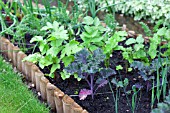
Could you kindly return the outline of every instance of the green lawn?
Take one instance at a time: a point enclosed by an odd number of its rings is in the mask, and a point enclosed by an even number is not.
[[[46,105],[41,104],[38,100],[33,94],[32,92],[28,90],[25,84],[23,84],[21,79],[18,74],[13,71],[12,67],[9,63],[5,62],[3,58],[0,55],[0,113],[49,113],[49,109],[44,106]]]

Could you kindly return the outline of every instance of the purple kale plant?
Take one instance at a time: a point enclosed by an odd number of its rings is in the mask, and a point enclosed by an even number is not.
[[[93,100],[94,98],[94,96],[99,88],[104,87],[108,82],[107,78],[112,75],[117,73],[116,72],[116,71],[110,68],[107,68],[102,65],[106,57],[103,53],[103,51],[99,48],[92,52],[91,52],[86,49],[84,49],[75,54],[75,61],[73,62],[68,66],[64,69],[67,73],[73,74],[77,74],[78,76],[86,81],[89,87],[89,89],[81,89],[79,93],[79,96],[80,100],[84,100],[88,95],[91,95]]]

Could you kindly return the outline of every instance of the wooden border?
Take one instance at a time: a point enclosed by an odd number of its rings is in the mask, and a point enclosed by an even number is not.
[[[49,82],[49,81],[40,70],[36,65],[30,62],[24,62],[22,61],[24,57],[28,56],[19,49],[19,48],[15,46],[7,39],[3,37],[0,37],[0,50],[1,52],[6,58],[11,59],[11,62],[13,66],[16,66],[17,70],[21,72],[25,77],[26,79],[36,86],[36,90],[41,93],[41,96],[44,101],[47,101],[47,104],[57,113],[89,113],[85,110],[83,110],[83,108],[79,105],[69,96],[65,94],[58,88],[54,85]]]

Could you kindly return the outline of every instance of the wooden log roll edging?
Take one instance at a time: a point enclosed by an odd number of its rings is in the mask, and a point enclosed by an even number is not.
[[[46,89],[47,85],[49,82],[49,80],[47,78],[43,76],[42,78],[41,76],[40,83],[40,90],[42,99],[45,101],[47,100],[47,93]]]
[[[15,46],[7,39],[3,37],[0,37],[0,51],[2,54],[4,56],[9,59],[11,59],[11,64],[12,62],[13,67],[16,67],[18,71],[19,71],[25,76],[28,81],[35,85],[36,90],[41,93],[41,96],[44,101],[47,101],[47,104],[57,113],[88,113],[87,110],[83,110],[83,108],[74,101],[71,97],[67,95],[54,85],[49,82],[49,81],[40,70],[36,65],[30,62],[24,61],[23,60],[27,55],[23,52],[16,46]]]

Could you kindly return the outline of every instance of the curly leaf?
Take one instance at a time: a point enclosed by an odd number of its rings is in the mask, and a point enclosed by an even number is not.
[[[96,87],[100,88],[106,85],[108,82],[106,79],[99,78],[95,81],[97,82],[95,83],[99,85]]]
[[[105,78],[107,78],[112,75],[117,73],[116,72],[116,71],[110,68],[104,68],[100,70],[100,74]]]
[[[80,100],[84,100],[87,96],[92,94],[92,91],[87,89],[81,89],[79,93],[79,98]]]
[[[72,74],[77,73],[80,71],[81,71],[79,65],[78,67],[77,63],[74,62],[72,63],[65,68],[64,70],[68,73]]]
[[[93,60],[94,58],[97,62],[101,63],[103,61],[105,61],[103,60],[107,57],[105,56],[107,55],[103,54],[103,50],[99,48],[93,51]]]
[[[87,59],[90,54],[88,50],[86,49],[82,49],[82,50],[75,54],[75,61],[85,64],[83,63],[86,63]]]

